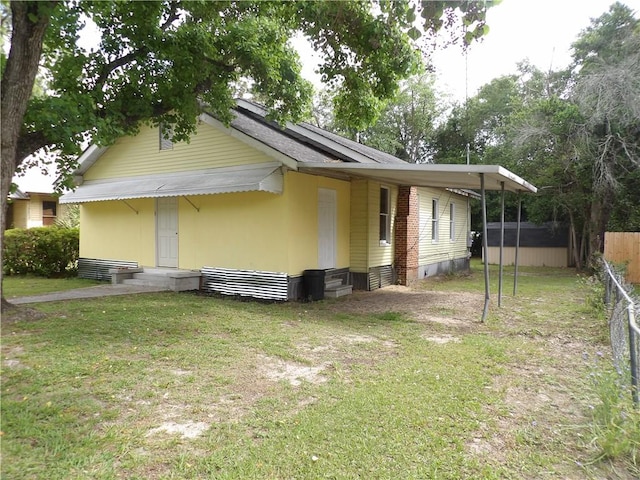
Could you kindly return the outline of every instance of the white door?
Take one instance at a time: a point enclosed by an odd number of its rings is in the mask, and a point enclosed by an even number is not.
[[[337,200],[336,191],[334,190],[320,188],[318,191],[318,268],[323,269],[336,268],[336,247],[337,225]]]
[[[178,267],[178,199],[174,197],[168,197],[166,198],[158,198],[156,204],[157,247],[157,265],[160,267]]]

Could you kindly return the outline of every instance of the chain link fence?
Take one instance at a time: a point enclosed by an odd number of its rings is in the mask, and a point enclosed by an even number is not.
[[[605,289],[604,300],[609,316],[610,335],[614,361],[617,371],[622,373],[629,372],[630,383],[634,404],[640,407],[639,394],[640,364],[640,328],[636,320],[636,314],[640,315],[640,300],[632,294],[633,290],[631,286],[627,285],[621,275],[616,272],[607,262],[603,260],[603,281]]]

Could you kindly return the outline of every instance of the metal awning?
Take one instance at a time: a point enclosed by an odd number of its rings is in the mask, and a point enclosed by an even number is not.
[[[264,191],[279,194],[283,192],[283,177],[280,163],[272,162],[249,165],[195,171],[179,172],[133,177],[85,181],[73,191],[62,196],[59,201],[64,204],[127,199],[201,195],[236,192],[255,191]]]
[[[495,165],[462,165],[440,164],[408,164],[404,165],[394,164],[331,163],[318,163],[304,162],[299,164],[299,171],[304,172],[326,175],[368,178],[383,183],[390,183],[400,185],[447,188],[472,189],[481,189],[481,176],[484,176],[485,190],[501,190],[503,182],[505,191],[520,192],[537,192],[536,187],[503,167]]]

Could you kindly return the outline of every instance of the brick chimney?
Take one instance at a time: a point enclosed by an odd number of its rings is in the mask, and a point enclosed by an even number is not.
[[[400,186],[398,190],[397,206],[396,211],[394,240],[395,250],[395,265],[398,281],[401,285],[407,285],[418,278],[419,242],[419,200],[416,187],[404,186]]]

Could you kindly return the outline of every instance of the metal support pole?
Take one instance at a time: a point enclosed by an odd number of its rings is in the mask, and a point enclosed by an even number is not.
[[[634,328],[636,325],[634,315],[634,304],[629,301],[627,308],[629,335],[630,365],[631,372],[632,394],[633,402],[636,407],[640,407],[639,389],[638,368],[637,348],[636,345],[638,332]]]
[[[504,182],[501,182],[501,221],[500,242],[499,265],[499,273],[498,296],[498,306],[501,306],[502,293],[503,287],[503,264],[504,242],[504,228],[505,224],[504,220],[505,214],[505,186]]]
[[[518,198],[517,221],[516,240],[514,264],[515,264],[514,272],[514,276],[513,295],[515,296],[517,292],[518,280],[519,253],[519,248],[521,224],[521,208],[522,204],[521,193],[522,192],[518,191]]]
[[[485,299],[482,317],[482,322],[484,322],[487,316],[488,312],[490,298],[489,287],[488,253],[487,213],[486,208],[485,179],[483,172],[480,174],[481,186],[481,201],[482,207],[483,229],[483,252],[484,270],[485,292]]]

